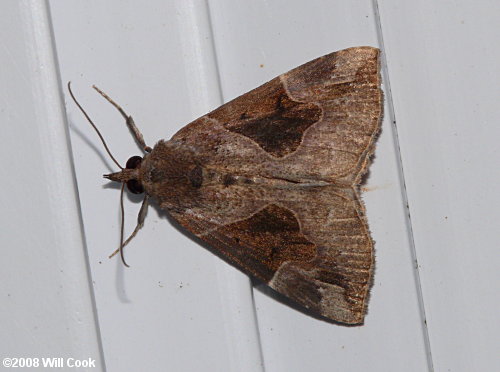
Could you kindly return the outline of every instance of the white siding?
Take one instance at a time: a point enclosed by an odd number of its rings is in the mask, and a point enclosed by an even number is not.
[[[500,326],[496,313],[500,283],[498,244],[500,197],[496,189],[500,176],[498,156],[500,80],[499,24],[500,4],[493,1],[468,2],[339,0],[335,1],[252,0],[99,1],[49,0],[50,13],[42,1],[0,1],[1,24],[0,71],[3,181],[0,195],[2,243],[0,346],[2,357],[67,357],[96,359],[98,367],[89,370],[127,371],[152,370],[181,371],[317,372],[344,371],[492,371],[497,369]],[[118,112],[90,88],[95,83],[131,113],[150,146],[217,106],[302,63],[338,49],[370,44],[384,49],[385,118],[364,196],[376,250],[377,263],[368,316],[363,327],[341,327],[313,319],[273,299],[262,287],[252,288],[248,278],[217,258],[173,226],[163,212],[150,207],[145,227],[125,250],[131,269],[125,269],[117,259],[106,259],[119,243],[119,189],[108,187],[101,175],[116,170],[97,138],[67,94],[65,83],[71,79],[75,93],[99,127],[119,162],[140,153]],[[126,232],[133,229],[140,204],[136,197],[126,197]]]

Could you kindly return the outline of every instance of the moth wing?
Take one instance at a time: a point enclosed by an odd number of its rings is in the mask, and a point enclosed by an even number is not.
[[[224,161],[229,168],[240,169],[242,164],[271,177],[293,178],[297,180],[312,179],[357,184],[368,165],[381,124],[383,96],[380,88],[381,80],[380,73],[379,50],[371,47],[355,47],[332,53],[316,59],[292,70],[229,102],[183,128],[172,138],[196,146],[212,146],[206,150],[214,152],[213,162],[220,161],[218,154],[226,154]],[[263,169],[258,165],[270,159],[276,160],[273,165]],[[217,137],[217,150],[209,139]],[[233,149],[246,149],[238,152]],[[221,134],[225,135],[221,143]]]
[[[315,313],[338,322],[356,325],[363,322],[373,268],[373,245],[357,190],[361,175],[366,171],[380,125],[382,113],[382,93],[380,89],[379,52],[376,48],[362,47],[347,49],[316,59],[285,74],[222,106],[180,130],[171,140],[196,149],[207,157],[201,161],[206,167],[223,168],[229,173],[237,174],[244,167],[251,174],[270,179],[284,179],[294,182],[329,182],[331,186],[275,193],[259,189],[248,199],[248,195],[226,190],[227,200],[217,200],[216,204],[228,210],[238,209],[238,213],[219,213],[209,206],[181,212],[171,211],[172,216],[182,225],[210,245],[214,252],[246,273],[263,281],[279,292]]]
[[[286,159],[286,165],[290,167],[294,165],[307,163],[306,169],[300,169],[306,176],[357,184],[369,163],[376,138],[380,129],[383,112],[379,54],[379,49],[368,47],[357,47],[340,51],[314,60],[283,75],[282,80],[291,98],[301,102],[314,102],[322,108],[322,118],[305,132],[300,147]]]
[[[362,206],[353,195],[344,195],[332,187],[315,191],[302,195],[301,200],[278,200],[274,203],[270,203],[249,217],[223,225],[216,224],[201,216],[173,213],[174,218],[208,244],[216,254],[249,275],[269,284],[269,286],[315,314],[346,324],[359,324],[363,322],[371,280],[373,263],[373,243],[370,237]],[[325,198],[332,202],[328,207],[324,202]]]
[[[363,206],[355,189],[340,190],[334,187],[324,187],[302,195],[302,200],[283,200],[283,205],[296,213],[302,232],[307,239],[316,245],[317,251],[315,257],[309,261],[289,261],[281,265],[269,283],[271,287],[307,308],[329,319],[348,324],[362,324],[366,313],[370,287],[372,283],[374,260],[373,241],[370,234]]]

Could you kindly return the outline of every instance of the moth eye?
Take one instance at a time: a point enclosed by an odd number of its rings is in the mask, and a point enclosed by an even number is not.
[[[131,159],[130,157],[126,163],[126,169],[135,169],[139,167],[142,162],[142,157],[138,156],[132,156]]]
[[[138,181],[134,179],[127,181],[127,187],[129,191],[135,194],[140,194],[144,192],[144,189],[141,183]]]

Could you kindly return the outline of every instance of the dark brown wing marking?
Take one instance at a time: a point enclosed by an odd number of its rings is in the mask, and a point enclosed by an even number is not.
[[[321,109],[314,103],[302,103],[291,100],[279,79],[276,78],[248,94],[255,95],[259,99],[244,106],[231,107],[231,117],[235,118],[227,122],[227,112],[222,108],[210,114],[211,117],[223,122],[225,128],[248,137],[255,141],[266,151],[276,157],[282,157],[296,150],[300,143],[305,130],[321,118]]]
[[[218,248],[216,253],[246,272],[265,282],[271,280],[275,272],[283,263],[296,261],[307,262],[313,259],[317,254],[315,245],[305,238],[301,231],[295,215],[289,210],[277,205],[271,204],[250,217],[246,219],[216,228],[202,236],[203,240]]]

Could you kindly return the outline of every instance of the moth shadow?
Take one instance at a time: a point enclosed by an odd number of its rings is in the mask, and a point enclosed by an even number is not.
[[[124,195],[124,197],[127,201],[132,203],[135,204],[141,203],[144,199],[144,194],[135,194],[127,191],[125,186]],[[104,189],[111,189],[120,190],[122,186],[122,184],[118,182],[111,181],[109,182],[108,182],[101,187]],[[159,208],[154,208],[159,211],[162,209],[158,207]],[[151,201],[150,205],[155,205]]]
[[[255,278],[250,277],[252,287],[262,293],[287,306],[291,308],[315,319],[323,321],[331,324],[349,327],[354,327],[361,326],[364,324],[347,324],[335,321],[317,314],[298,304],[292,300],[272,289],[265,283]],[[173,227],[189,239],[206,249],[227,263],[232,266],[230,262],[207,243],[201,239],[184,229],[179,223],[157,204],[153,198],[151,202],[150,206],[153,207],[161,218],[165,218]]]
[[[68,116],[68,122],[70,130],[76,135],[83,141],[84,141],[86,145],[94,151],[105,165],[109,172],[110,173],[114,172],[114,168],[108,157],[102,152],[100,148],[95,145],[89,138],[88,136],[81,131],[78,127],[73,124],[72,120]]]

